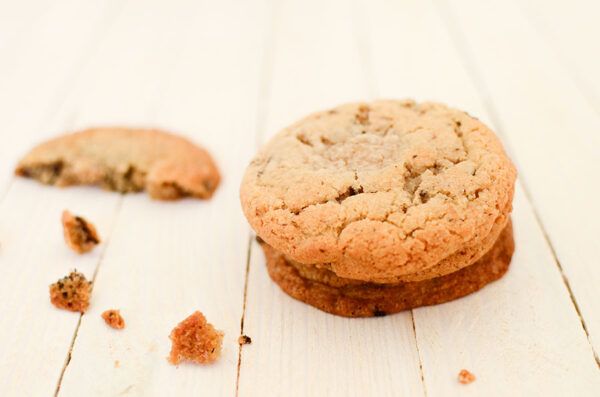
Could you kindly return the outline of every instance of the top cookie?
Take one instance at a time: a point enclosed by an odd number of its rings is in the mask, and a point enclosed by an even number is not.
[[[204,149],[181,137],[160,130],[120,128],[95,128],[62,136],[41,144],[28,153],[19,163],[15,171],[19,175],[34,178],[44,183],[61,186],[78,184],[99,185],[110,190],[122,192],[140,191],[146,189],[152,197],[159,199],[174,199],[186,196],[201,198],[209,198],[219,184],[220,176],[214,161]]]
[[[259,236],[272,246],[294,260],[306,264],[324,264],[340,277],[368,281],[393,282],[407,275],[424,272],[451,255],[458,255],[465,246],[473,247],[484,241],[497,223],[505,224],[511,208],[516,172],[497,138],[484,124],[463,112],[435,103],[416,104],[412,101],[378,101],[371,103],[349,104],[308,116],[280,132],[260,152],[248,167],[241,186],[241,200],[244,213]]]

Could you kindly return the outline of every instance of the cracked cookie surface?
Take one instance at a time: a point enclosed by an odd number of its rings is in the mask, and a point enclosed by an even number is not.
[[[153,198],[167,200],[189,196],[199,198],[210,198],[220,182],[220,175],[213,160],[206,150],[181,137],[159,130],[112,127],[90,129],[62,136],[41,144],[28,153],[19,163],[15,171],[17,175],[33,178],[43,183],[57,186],[80,185],[98,185],[106,189],[125,193],[146,190]]]
[[[444,260],[460,254],[465,247],[480,247],[487,238],[489,248],[493,243],[490,233],[498,234],[506,224],[511,208],[516,172],[495,135],[483,123],[463,112],[439,104],[389,100],[345,105],[310,115],[283,130],[264,147],[248,167],[241,186],[242,208],[252,227],[263,240],[295,261],[306,264],[324,264],[339,277],[384,283],[419,278],[418,274],[445,274],[432,269]],[[453,261],[451,272],[473,263],[483,252],[467,261]]]

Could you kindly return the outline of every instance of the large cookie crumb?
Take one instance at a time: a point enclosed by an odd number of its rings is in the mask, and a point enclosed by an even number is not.
[[[84,313],[89,306],[91,291],[91,282],[88,281],[83,274],[76,271],[73,271],[67,276],[50,285],[50,296],[51,302],[55,307],[71,311]]]
[[[78,216],[73,216],[69,211],[65,210],[62,214],[62,222],[65,241],[70,248],[76,252],[81,254],[92,250],[96,245],[100,243],[100,239],[94,225],[82,217]]]
[[[111,309],[103,312],[101,316],[105,320],[106,324],[115,329],[123,329],[125,326],[125,322],[123,318],[120,314],[120,310]]]
[[[476,380],[476,378],[474,374],[465,369],[463,369],[459,372],[458,377],[458,379],[459,383],[464,384],[469,384]]]
[[[201,312],[197,311],[191,315],[176,326],[171,332],[170,337],[172,344],[169,360],[172,364],[178,364],[182,361],[186,360],[202,364],[212,363],[218,359],[222,346],[223,332],[217,330],[209,323]]]

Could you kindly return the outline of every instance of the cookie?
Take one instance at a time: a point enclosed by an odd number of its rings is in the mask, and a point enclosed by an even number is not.
[[[324,266],[338,277],[378,283],[418,280],[451,273],[472,264],[492,245],[507,222],[511,209],[516,172],[494,133],[480,121],[463,112],[439,104],[389,100],[349,104],[308,116],[280,132],[260,152],[247,168],[240,190],[242,208],[253,230],[273,248],[299,263]]]
[[[514,249],[512,226],[509,222],[492,248],[473,264],[447,275],[417,282],[403,282],[391,284],[380,284],[340,278],[330,271],[309,266],[303,266],[290,260],[266,243],[261,243],[266,259],[267,268],[271,278],[290,296],[326,312],[346,317],[363,317],[382,316],[418,307],[443,303],[459,298],[479,290],[489,283],[499,279],[508,269]]]
[[[57,186],[80,185],[98,185],[106,189],[125,193],[146,190],[153,198],[167,200],[189,196],[199,198],[210,198],[220,182],[220,175],[213,160],[206,150],[181,137],[163,131],[148,129],[136,129],[115,127],[89,129],[55,138],[36,147],[21,160],[15,170],[16,175],[33,178],[43,183]]]
[[[380,278],[376,277],[372,277],[370,282],[386,284],[403,281],[419,281],[442,276],[454,272],[472,264],[487,252],[494,244],[502,231],[506,226],[509,220],[509,216],[500,216],[496,221],[492,227],[491,231],[475,246],[472,242],[466,244],[458,251],[450,255],[431,267],[419,272],[393,277]],[[305,267],[317,267],[323,269],[331,270],[331,264],[313,264],[307,265],[301,264]],[[508,203],[511,208],[513,203]]]

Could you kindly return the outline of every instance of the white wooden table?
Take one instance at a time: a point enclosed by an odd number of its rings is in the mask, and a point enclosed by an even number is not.
[[[600,54],[600,9],[598,1],[553,2],[540,0],[456,1],[321,1],[5,0],[0,3],[0,396],[174,395],[277,396],[307,395],[414,396],[600,395]],[[462,108],[495,127],[520,170],[513,215],[517,248],[510,271],[503,279],[464,299],[382,318],[346,319],[329,315],[288,298],[266,275],[264,259],[240,210],[237,191],[245,167],[261,143],[282,127],[309,112],[349,101],[381,97],[431,99]],[[106,124],[158,126],[189,136],[212,151],[225,178],[212,201],[155,202],[143,194],[123,196],[90,188],[55,189],[11,176],[15,161],[35,143],[67,130]],[[171,327],[198,308],[225,334],[223,357],[213,366],[168,365]],[[75,267],[95,280],[91,309],[83,316],[52,308],[46,286]],[[61,236],[60,213],[65,207],[95,222],[105,242],[90,255],[78,256],[67,250]],[[99,317],[102,310],[120,307],[128,326],[123,332],[110,330]],[[465,367],[478,377],[468,386],[458,384],[457,373]],[[236,341],[241,332],[252,337],[252,344],[240,348]]]

